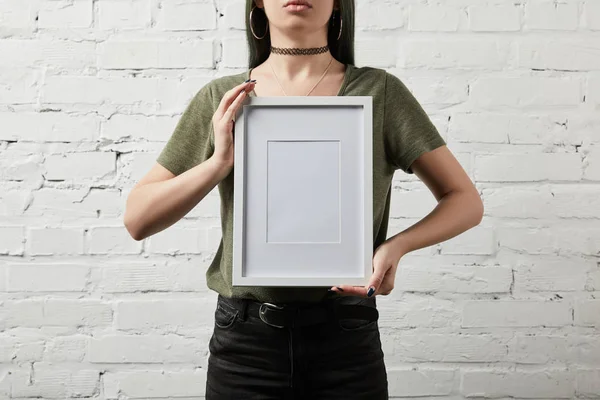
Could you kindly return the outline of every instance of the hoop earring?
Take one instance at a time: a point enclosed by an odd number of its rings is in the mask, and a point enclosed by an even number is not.
[[[339,33],[337,39],[338,40],[340,39],[342,30],[343,22],[343,20],[340,12],[340,28]],[[334,19],[334,15],[335,13],[336,12],[332,13],[332,17],[331,18],[333,23]]]
[[[253,35],[256,39],[263,39],[266,35],[268,31],[269,27],[269,25],[268,21],[267,21],[265,33],[262,37],[257,37],[253,29],[252,16],[253,11],[256,7],[255,5],[251,10],[249,17],[249,23],[251,31]]]

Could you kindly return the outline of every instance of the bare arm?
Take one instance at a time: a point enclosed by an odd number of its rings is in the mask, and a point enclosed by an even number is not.
[[[131,191],[126,202],[126,211],[124,217],[124,225],[132,237],[136,240],[141,240],[165,229],[177,222],[191,210],[223,179],[230,173],[232,166],[211,157],[204,162],[176,176],[157,162],[150,171]]]
[[[221,180],[228,176],[234,166],[233,119],[237,110],[249,91],[254,88],[254,82],[245,82],[227,91],[222,98],[219,105],[212,118],[215,138],[214,152],[209,158],[195,166],[177,175],[173,173],[158,162],[151,169],[134,187],[130,193],[126,202],[126,209],[123,222],[127,230],[135,240],[141,240],[165,229],[177,222],[199,203]]]
[[[446,146],[442,146],[419,157],[412,165],[415,175],[419,177],[430,190],[438,202],[435,208],[422,219],[405,230],[388,239],[394,246],[401,256],[407,253],[448,240],[478,225],[482,220],[484,209],[482,200],[476,188],[464,170]]]
[[[449,239],[477,225],[481,222],[484,210],[483,203],[477,190],[466,173],[450,151],[445,145],[423,154],[412,163],[412,168],[414,172],[427,186],[438,201],[435,209],[417,223],[387,239],[376,249],[373,258],[373,273],[367,286],[342,285],[338,287],[332,287],[331,290],[346,295],[354,295],[369,297],[373,295],[389,295],[394,288],[396,271],[400,260],[405,254]]]

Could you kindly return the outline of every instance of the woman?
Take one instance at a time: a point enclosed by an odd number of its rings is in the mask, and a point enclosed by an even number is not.
[[[393,289],[397,265],[404,254],[448,239],[478,224],[482,216],[482,202],[470,179],[447,148],[444,141],[415,98],[398,78],[382,69],[353,66],[354,0],[247,0],[246,8],[248,41],[250,52],[249,69],[242,73],[217,78],[200,88],[188,106],[153,168],[133,189],[127,201],[125,225],[135,239],[140,240],[165,229],[181,219],[218,184],[221,201],[222,237],[216,255],[206,273],[208,287],[218,293],[213,334],[210,341],[206,388],[206,399],[388,399],[387,379],[377,320],[376,295],[388,295]],[[286,96],[369,95],[373,97],[373,189],[374,239],[373,276],[365,287],[348,286],[287,288],[283,287],[232,287],[233,167],[234,163],[233,118],[246,96]],[[392,177],[397,168],[421,178],[437,199],[439,204],[425,219],[386,240]]]

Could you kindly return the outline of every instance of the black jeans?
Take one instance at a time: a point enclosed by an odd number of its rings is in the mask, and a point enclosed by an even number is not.
[[[375,400],[388,399],[388,384],[380,338],[378,322],[353,319],[331,319],[324,323],[309,326],[289,328],[278,328],[268,325],[257,316],[245,315],[229,303],[229,299],[219,295],[216,309],[213,333],[209,343],[209,352],[206,391],[206,400],[239,399],[247,400],[254,399],[296,399],[327,400],[332,399]],[[352,296],[341,296],[330,300],[347,304],[360,304],[376,307],[375,298],[368,299]]]

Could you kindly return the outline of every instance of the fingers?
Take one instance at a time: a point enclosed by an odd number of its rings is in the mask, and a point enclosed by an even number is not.
[[[383,281],[386,272],[387,271],[382,268],[376,268],[373,273],[366,288],[367,292],[367,297],[371,297],[375,292],[377,292],[381,285]]]
[[[224,94],[216,111],[215,112],[215,116],[218,120],[222,119],[224,115],[229,108],[231,104],[235,99],[239,97],[240,92],[243,88],[246,91],[252,90],[255,81],[251,81],[247,82],[244,82],[236,86],[229,90]]]
[[[226,111],[222,118],[226,121],[233,120],[236,114],[238,108],[245,98],[247,94],[246,90],[242,89]]]
[[[340,295],[348,295],[366,297],[371,297],[377,294],[389,294],[389,291],[382,285],[387,270],[384,268],[375,268],[373,273],[369,280],[368,286],[355,286],[347,285],[333,286],[330,290]],[[383,291],[388,293],[381,293],[380,289],[386,289]]]
[[[331,287],[331,291],[335,292],[340,295],[349,296],[356,296],[367,297],[367,290],[365,287],[359,286],[343,285],[338,286]]]

